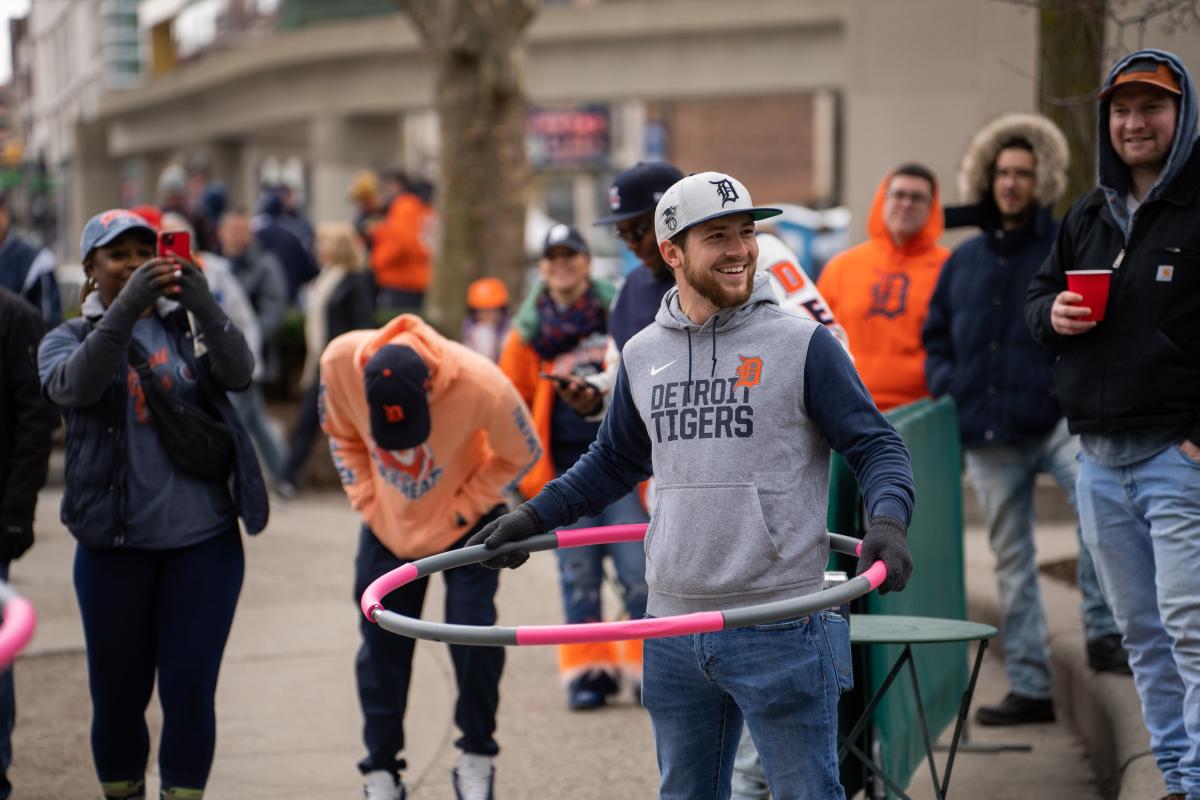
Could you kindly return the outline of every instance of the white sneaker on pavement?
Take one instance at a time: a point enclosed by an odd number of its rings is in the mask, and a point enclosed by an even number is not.
[[[495,770],[492,757],[463,752],[460,756],[457,767],[452,770],[452,781],[457,800],[494,800],[493,785]]]
[[[389,770],[375,770],[365,774],[364,793],[365,800],[405,800],[406,792],[405,788]]]

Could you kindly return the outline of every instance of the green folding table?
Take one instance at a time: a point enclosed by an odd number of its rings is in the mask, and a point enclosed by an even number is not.
[[[854,743],[869,723],[874,711],[903,668],[907,665],[915,698],[918,720],[935,794],[941,800],[945,799],[955,758],[988,641],[999,632],[994,627],[967,621],[927,617],[871,614],[853,614],[851,618],[851,643],[858,645],[898,645],[903,647],[900,655],[848,734],[839,738],[839,762],[852,754],[894,793],[905,800],[911,800],[902,787]],[[913,645],[964,642],[979,641],[968,684],[962,697],[943,775],[939,777],[933,757],[933,746],[925,714],[911,649]]]

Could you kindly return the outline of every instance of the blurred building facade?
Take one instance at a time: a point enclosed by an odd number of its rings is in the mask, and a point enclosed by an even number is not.
[[[528,34],[529,148],[535,171],[532,205],[554,218],[585,226],[605,212],[610,175],[642,158],[667,158],[688,171],[718,168],[739,175],[760,201],[849,206],[858,238],[880,175],[906,159],[928,162],[951,188],[956,164],[972,132],[994,115],[1035,108],[1036,12],[1019,4],[977,0],[761,0],[751,5],[714,0],[578,0],[546,3]],[[114,204],[151,201],[160,169],[199,156],[236,204],[252,205],[262,182],[284,179],[300,184],[314,219],[349,218],[344,189],[357,169],[396,166],[436,180],[437,126],[431,110],[434,78],[414,30],[389,0],[82,0],[32,5],[27,38],[33,79],[22,149],[25,162],[45,164],[57,189],[54,202],[62,223],[53,242],[64,253],[87,215]],[[1146,42],[1178,51],[1193,68],[1200,68],[1200,37],[1193,35]]]

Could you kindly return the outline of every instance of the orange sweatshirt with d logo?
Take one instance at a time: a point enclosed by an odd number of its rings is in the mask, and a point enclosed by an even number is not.
[[[849,338],[850,349],[861,378],[881,411],[927,396],[921,332],[939,272],[950,251],[936,243],[943,231],[943,212],[936,190],[924,228],[904,245],[896,245],[885,227],[882,210],[891,175],[887,175],[877,189],[868,220],[868,241],[842,252],[829,261],[819,277],[816,285]]]
[[[352,331],[333,340],[321,356],[321,423],[330,438],[331,453],[345,492],[380,541],[398,558],[415,559],[444,551],[470,530],[482,515],[504,500],[504,495],[536,461],[542,452],[526,407],[507,378],[492,361],[440,335],[415,315],[400,315],[379,330]],[[371,438],[370,419],[364,384],[364,365],[381,346],[389,344],[407,345],[417,352],[430,370],[430,435],[425,443],[405,451],[389,451],[378,447]]]

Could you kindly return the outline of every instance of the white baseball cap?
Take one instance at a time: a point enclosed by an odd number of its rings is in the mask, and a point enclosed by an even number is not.
[[[687,176],[669,187],[659,201],[655,210],[655,234],[659,243],[671,238],[697,224],[716,218],[733,214],[748,213],[756,221],[782,214],[782,209],[753,206],[749,192],[742,183],[726,174],[710,171]]]

